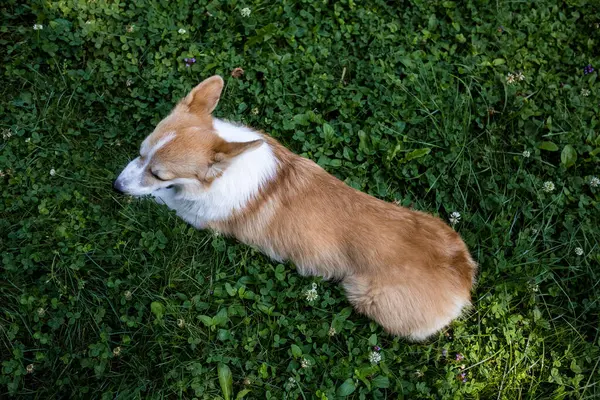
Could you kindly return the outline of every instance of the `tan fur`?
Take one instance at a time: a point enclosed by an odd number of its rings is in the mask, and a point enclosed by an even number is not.
[[[341,281],[349,300],[357,310],[378,322],[389,332],[422,341],[452,321],[470,301],[470,294],[476,271],[476,265],[459,235],[441,220],[425,213],[406,209],[377,199],[350,187],[328,173],[312,161],[292,153],[270,136],[263,134],[264,139],[271,147],[280,164],[276,178],[267,184],[245,209],[225,220],[210,223],[210,228],[235,237],[245,243],[259,247],[270,256],[293,261],[301,275],[316,275]],[[169,176],[194,177],[208,184],[220,174],[209,172],[229,154],[233,157],[246,149],[225,143],[214,132],[210,114],[218,101],[222,87],[222,80],[213,77],[197,86],[156,129],[148,139],[152,144],[170,132],[176,132],[175,138],[156,153],[154,164]]]

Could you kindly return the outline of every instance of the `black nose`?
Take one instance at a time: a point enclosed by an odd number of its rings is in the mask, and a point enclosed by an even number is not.
[[[123,194],[124,192],[122,183],[117,180],[116,180],[113,185],[113,189],[117,192]]]

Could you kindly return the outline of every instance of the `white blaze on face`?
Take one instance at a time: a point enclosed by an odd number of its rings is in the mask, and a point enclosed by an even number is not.
[[[142,144],[141,149],[141,156],[136,158],[127,165],[116,180],[114,185],[116,189],[124,193],[135,196],[142,196],[150,194],[159,189],[169,186],[172,182],[166,182],[158,180],[150,184],[146,183],[144,178],[147,173],[147,169],[155,153],[175,137],[175,132],[170,132],[158,141],[152,148],[148,148],[147,138]]]

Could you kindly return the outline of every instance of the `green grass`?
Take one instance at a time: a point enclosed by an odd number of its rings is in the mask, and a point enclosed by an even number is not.
[[[0,136],[0,398],[192,398],[305,399],[366,398],[591,399],[600,397],[600,189],[592,184],[600,174],[599,96],[596,71],[584,73],[585,65],[599,66],[600,12],[586,1],[448,1],[234,2],[66,0],[60,2],[7,0],[1,4]],[[235,240],[192,229],[167,210],[151,202],[117,196],[110,187],[116,175],[137,150],[141,141],[189,89],[212,73],[224,76],[227,84],[216,114],[267,131],[294,151],[312,159],[349,184],[378,197],[448,218],[456,210],[463,216],[456,226],[481,266],[471,312],[427,343],[413,344],[385,334],[378,326],[353,312],[337,284],[299,277],[291,264],[280,265]],[[308,303],[303,293],[316,283],[319,300]],[[368,356],[379,345],[382,360],[374,365]],[[240,79],[229,76],[236,66],[246,70]],[[520,72],[525,79],[510,83],[507,76]],[[194,66],[185,67],[185,57],[196,57]],[[554,191],[544,191],[544,182],[553,182]],[[252,11],[247,18],[240,13],[246,6]]]

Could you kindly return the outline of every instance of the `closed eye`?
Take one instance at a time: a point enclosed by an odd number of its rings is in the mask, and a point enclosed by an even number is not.
[[[156,179],[161,181],[165,181],[165,179],[163,179],[153,171],[151,170],[150,172],[152,176]]]

